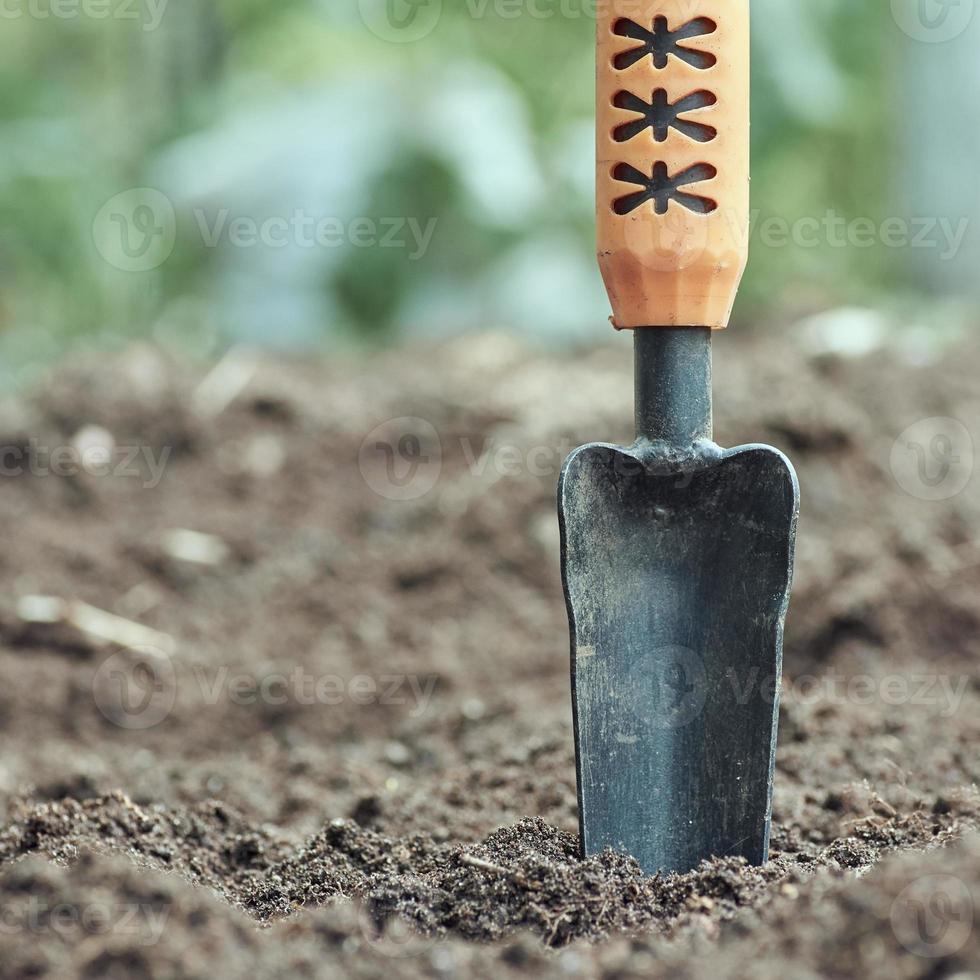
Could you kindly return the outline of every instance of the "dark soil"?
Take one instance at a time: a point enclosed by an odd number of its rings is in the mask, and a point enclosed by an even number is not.
[[[210,373],[145,347],[58,369],[34,393],[2,406],[0,653],[0,977],[558,976],[649,977],[971,977],[980,969],[980,751],[980,482],[938,502],[921,498],[889,466],[896,437],[918,420],[947,416],[973,428],[980,417],[979,358],[957,353],[923,367],[880,353],[858,360],[803,354],[792,344],[727,335],[717,343],[717,438],[725,445],[764,440],[787,450],[799,469],[804,503],[794,597],[788,628],[771,862],[762,869],[720,858],[685,876],[648,878],[624,855],[578,860],[565,612],[559,583],[554,488],[562,456],[580,441],[630,441],[629,343],[552,359],[492,333],[434,348],[326,364],[231,358]],[[401,470],[386,485],[386,443],[416,462],[417,499],[398,500]],[[107,444],[109,465],[87,454],[85,470],[72,452]],[[130,635],[132,622],[157,632]]]

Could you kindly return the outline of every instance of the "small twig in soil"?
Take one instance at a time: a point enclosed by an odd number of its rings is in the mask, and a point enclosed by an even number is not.
[[[554,919],[550,933],[546,941],[546,945],[553,948],[560,924],[570,916],[570,911],[566,910],[559,915]]]
[[[464,853],[460,855],[460,862],[467,865],[487,872],[504,876],[510,877],[513,873],[504,867],[485,860],[469,854]]]
[[[194,414],[203,419],[214,419],[223,413],[235,400],[247,386],[255,375],[257,368],[255,361],[240,350],[233,349],[213,368],[198,385],[191,398],[191,407]]]
[[[97,608],[77,599],[66,600],[58,597],[40,596],[24,596],[18,603],[18,615],[24,622],[53,624],[62,623],[71,626],[92,640],[143,652],[156,651],[162,656],[172,654],[176,646],[175,640],[169,635]]]

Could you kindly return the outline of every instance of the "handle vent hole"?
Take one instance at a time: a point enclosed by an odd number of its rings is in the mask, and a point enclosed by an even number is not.
[[[717,174],[717,169],[709,163],[697,164],[671,177],[666,162],[655,163],[650,177],[628,164],[617,164],[612,176],[618,181],[638,185],[643,189],[613,201],[613,210],[618,215],[627,215],[649,201],[653,203],[655,212],[661,216],[667,213],[670,200],[697,214],[708,214],[716,210],[718,206],[716,201],[706,196],[682,191],[681,187],[714,178]]]
[[[674,31],[670,30],[667,18],[661,15],[654,18],[651,30],[629,19],[621,18],[613,24],[613,31],[616,35],[641,42],[638,46],[617,54],[614,59],[614,67],[619,70],[628,69],[647,56],[651,56],[657,69],[667,68],[670,54],[697,69],[705,70],[714,66],[718,59],[712,54],[681,46],[680,42],[687,39],[712,34],[717,30],[717,23],[706,17],[695,18]]]
[[[696,91],[671,104],[666,90],[661,88],[654,91],[649,104],[630,92],[624,91],[618,92],[612,101],[615,107],[639,114],[641,118],[618,126],[613,132],[613,138],[618,142],[628,142],[648,128],[652,130],[654,141],[665,142],[672,127],[697,142],[708,143],[717,136],[717,129],[709,125],[681,118],[684,113],[715,105],[718,100],[714,94],[706,90]]]

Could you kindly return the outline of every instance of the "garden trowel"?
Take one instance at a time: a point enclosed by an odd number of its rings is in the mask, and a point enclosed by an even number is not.
[[[799,495],[794,469],[779,451],[759,444],[724,450],[712,441],[711,346],[713,331],[726,327],[748,256],[749,184],[749,0],[606,0],[598,16],[598,257],[618,329],[632,331],[635,345],[636,440],[629,448],[597,443],[579,448],[566,461],[559,487],[563,572],[572,640],[572,678],[582,849],[587,856],[609,847],[633,855],[647,872],[689,870],[710,856],[742,856],[757,864],[767,860],[784,622],[789,599]]]

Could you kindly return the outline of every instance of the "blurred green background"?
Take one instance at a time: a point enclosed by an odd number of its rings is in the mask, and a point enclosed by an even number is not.
[[[607,308],[593,257],[593,22],[589,0],[20,0],[3,0],[0,30],[0,379],[19,382],[68,348],[120,344],[144,335],[206,357],[235,342],[293,350],[500,327],[569,342],[605,337]],[[873,307],[899,317],[932,304],[969,303],[977,297],[980,133],[978,31],[972,0],[902,0],[864,5],[840,0],[754,0],[753,253],[736,317],[743,323],[770,322],[837,307]],[[780,235],[780,227],[832,214],[848,224],[802,245]],[[929,231],[919,221],[948,222]]]

